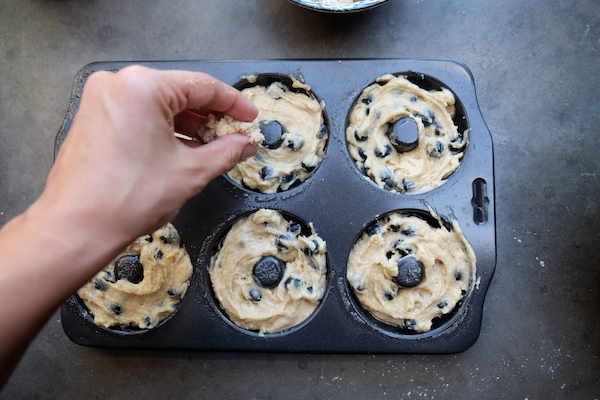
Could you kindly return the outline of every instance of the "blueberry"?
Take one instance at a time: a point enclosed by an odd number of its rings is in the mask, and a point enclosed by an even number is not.
[[[380,178],[383,184],[384,184],[384,188],[388,190],[392,190],[396,188],[396,184],[393,177],[392,176],[387,174],[383,174]]]
[[[405,256],[400,259],[397,264],[398,271],[398,275],[392,280],[400,286],[408,288],[417,286],[422,281],[424,274],[424,267],[421,261],[413,256]]]
[[[362,98],[361,102],[366,105],[369,105],[372,101],[373,100],[371,96],[369,95],[366,97]]]
[[[416,326],[417,325],[415,320],[411,319],[405,319],[403,325],[405,329],[409,329],[413,330]]]
[[[96,278],[93,280],[94,288],[100,291],[104,291],[108,288],[107,287],[105,283],[102,279]]]
[[[402,235],[409,236],[413,236],[415,235],[415,231],[411,228],[410,227],[401,231]]]
[[[259,172],[259,175],[262,180],[267,180],[272,178],[275,174],[275,170],[272,168],[268,166],[264,166]]]
[[[285,146],[293,151],[297,151],[302,148],[303,144],[304,141],[302,136],[298,134],[293,134],[289,133],[291,134],[286,135]]]
[[[355,139],[359,142],[362,142],[367,140],[369,136],[369,132],[367,131],[362,132],[362,134],[359,134],[357,130],[355,130],[354,135]]]
[[[312,294],[313,292],[313,288],[312,286],[308,286],[306,289],[308,294]]]
[[[442,142],[438,141],[436,141],[435,145],[431,146],[428,146],[428,153],[430,157],[435,158],[441,158],[443,154],[445,148]]]
[[[389,124],[388,127],[387,135],[391,143],[399,153],[402,153],[410,151],[417,147],[418,143],[418,127],[414,119],[410,118],[402,118],[393,124]]]
[[[161,236],[160,238],[163,243],[166,244],[171,244],[172,242],[172,238],[164,237],[166,236]]]
[[[152,243],[153,241],[153,237],[152,235],[148,235],[145,239],[148,243]]]
[[[262,297],[262,295],[261,291],[257,288],[251,288],[249,292],[249,297],[250,295],[251,300],[256,302],[261,301]]]
[[[298,288],[302,285],[302,281],[300,279],[291,277],[287,279],[284,284],[286,289],[291,285],[292,285],[296,288]]]
[[[275,149],[280,147],[283,141],[283,136],[285,131],[282,125],[277,121],[260,121],[259,126],[260,130],[264,137],[262,144],[263,147],[270,149]]]
[[[122,308],[120,304],[116,303],[111,303],[109,306],[111,312],[112,312],[116,315],[120,315],[122,312]]]
[[[391,301],[396,297],[393,294],[393,293],[387,291],[385,292],[384,293],[384,298],[389,301]]]
[[[160,250],[159,249],[155,255],[155,259],[160,260],[162,260],[164,255],[162,251]]]
[[[284,234],[286,235],[281,235],[276,238],[276,246],[279,252],[289,252],[290,248],[290,243],[288,243],[294,239],[288,234]]]
[[[144,270],[139,258],[139,256],[131,255],[127,255],[120,258],[116,261],[114,269],[115,273],[116,280],[124,279],[132,283],[136,284],[143,280],[144,276]]]
[[[407,192],[411,190],[415,187],[415,182],[411,180],[408,180],[403,178],[402,181],[402,187],[404,192]]]
[[[391,259],[394,254],[394,252],[390,251],[389,250],[386,254],[386,257],[388,260]]]
[[[390,225],[389,228],[389,230],[395,233],[399,232],[401,229],[401,227],[397,225]]]
[[[370,112],[370,108],[367,107],[365,111],[366,116],[369,116]]]
[[[254,281],[260,286],[266,288],[272,288],[277,286],[282,279],[285,266],[283,261],[276,257],[268,255],[270,256],[264,256],[254,265],[252,273]]]
[[[301,165],[301,167],[304,171],[309,173],[315,170],[316,166],[314,166],[306,165],[306,164],[302,162]]]
[[[359,156],[363,161],[366,160],[367,157],[363,149],[362,148],[358,148],[358,154]]]
[[[296,179],[296,174],[293,172],[291,172],[291,173],[282,177],[282,183],[287,184],[289,184],[293,183]]]
[[[147,327],[151,325],[152,321],[153,320],[149,317],[147,317],[143,320],[143,324]]]
[[[437,306],[440,309],[444,309],[448,304],[447,300],[444,299],[440,301]]]
[[[380,225],[375,222],[370,224],[365,228],[365,232],[369,237],[379,233],[381,230],[381,229]]]
[[[176,289],[174,288],[170,288],[167,292],[170,297],[179,297],[180,295]]]
[[[462,280],[462,278],[463,276],[461,271],[457,270],[454,273],[455,279],[458,281]]]
[[[327,136],[327,134],[328,132],[326,127],[325,124],[322,124],[320,129],[318,133],[317,132],[317,137],[318,139],[322,139]]]
[[[288,226],[287,230],[293,235],[296,236],[300,234],[301,232],[301,225],[297,223],[292,223]]]
[[[418,98],[416,95],[412,95],[410,98],[410,101],[414,103],[417,102]]]
[[[427,110],[425,114],[417,114],[416,117],[420,119],[425,127],[432,125],[435,119],[431,110]]]
[[[383,149],[376,148],[374,151],[375,156],[379,158],[384,158],[389,156],[390,154],[391,156],[392,151],[391,147],[387,145],[386,144],[383,148]]]

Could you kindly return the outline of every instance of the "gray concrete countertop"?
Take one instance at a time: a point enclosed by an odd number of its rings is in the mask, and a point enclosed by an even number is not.
[[[596,1],[458,1],[393,0],[373,10],[349,15],[330,15],[309,11],[283,0],[159,1],[1,0],[0,9],[0,225],[24,211],[40,194],[53,160],[53,144],[68,107],[73,77],[85,64],[98,61],[398,58],[455,58],[465,63],[474,75],[480,108],[493,137],[495,156],[497,247],[497,267],[485,303],[481,334],[476,344],[463,353],[449,355],[281,354],[94,349],[73,344],[64,334],[58,312],[51,318],[27,352],[0,396],[7,399],[34,398],[239,398],[250,399],[307,398],[417,398],[600,399],[600,278],[600,195],[598,140],[600,133],[600,4]]]

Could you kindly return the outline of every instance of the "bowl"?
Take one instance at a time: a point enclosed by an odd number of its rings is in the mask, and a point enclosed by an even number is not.
[[[362,11],[376,7],[388,1],[389,0],[355,0],[350,3],[343,3],[335,2],[341,0],[288,0],[291,2],[302,7],[316,11],[328,13],[349,13]]]

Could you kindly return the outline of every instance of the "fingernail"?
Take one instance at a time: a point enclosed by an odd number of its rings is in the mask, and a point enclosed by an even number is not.
[[[253,145],[249,144],[247,144],[244,148],[243,153],[242,151],[241,160],[239,161],[244,161],[249,158],[253,157],[257,152],[257,147]]]

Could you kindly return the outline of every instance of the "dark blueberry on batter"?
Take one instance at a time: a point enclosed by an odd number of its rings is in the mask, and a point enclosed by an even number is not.
[[[301,167],[304,171],[309,173],[313,171],[317,167],[315,166],[306,165],[306,164],[302,162],[301,165]]]
[[[316,240],[312,240],[312,245],[314,246],[308,246],[304,247],[303,252],[305,255],[309,257],[319,253],[319,244]]]
[[[152,243],[153,241],[153,237],[152,235],[148,235],[145,239],[148,243]]]
[[[444,309],[448,304],[447,300],[444,299],[440,301],[437,306],[440,309]]]
[[[322,124],[320,129],[318,133],[317,134],[317,138],[320,139],[324,138],[327,134],[327,129],[325,125],[326,124]]]
[[[386,254],[386,257],[388,260],[391,259],[394,254],[394,252],[390,251],[389,250]]]
[[[369,237],[379,233],[381,230],[381,229],[380,225],[374,222],[374,223],[369,224],[365,229],[365,232]]]
[[[362,148],[358,148],[358,153],[359,157],[363,160],[366,160],[367,157],[363,149]]]
[[[299,235],[301,232],[301,228],[300,224],[296,223],[291,223],[288,228],[287,230],[292,234],[295,236]]]
[[[403,324],[405,329],[411,329],[411,330],[415,328],[416,326],[417,325],[415,320],[411,319],[405,319]]]
[[[401,229],[401,227],[397,225],[390,225],[389,228],[392,232],[396,233],[400,231]]]
[[[146,317],[143,322],[145,325],[146,326],[150,326],[151,322],[152,324],[152,319],[150,317]]]
[[[415,182],[410,180],[402,179],[402,186],[405,192],[407,192],[414,188],[415,186]]]
[[[173,238],[169,238],[164,236],[161,236],[160,238],[163,243],[166,244],[171,244]]]
[[[369,136],[369,132],[367,131],[365,131],[360,134],[359,133],[357,130],[355,130],[354,135],[355,139],[359,142],[362,142],[367,140]]]
[[[433,146],[429,152],[429,155],[434,158],[440,158],[442,155],[444,151],[444,144],[439,141],[438,140],[435,144],[435,146]]]
[[[410,98],[410,101],[414,103],[417,102],[418,98],[416,95],[412,95]]]
[[[370,95],[366,97],[361,100],[362,103],[366,105],[368,105],[372,102],[372,98]]]
[[[262,297],[262,295],[261,291],[257,288],[251,288],[249,292],[249,297],[250,295],[251,300],[256,302],[261,301]]]
[[[418,146],[418,127],[414,119],[410,118],[400,118],[397,122],[388,125],[387,135],[391,143],[399,153],[409,152]]]
[[[284,252],[288,252],[289,250],[289,242],[294,239],[288,234],[276,237],[276,244],[278,251]]]
[[[389,292],[385,291],[387,292],[384,292],[384,298],[389,301],[392,301],[393,300],[395,296],[394,297],[393,293]]]
[[[458,281],[462,280],[462,278],[463,276],[461,271],[457,270],[454,273],[455,279]]]
[[[108,288],[107,287],[105,283],[102,279],[96,278],[95,278],[93,282],[95,289],[96,289],[100,291],[104,291]]]
[[[393,177],[390,175],[384,175],[380,177],[381,180],[384,185],[384,188],[388,190],[392,190],[396,188],[396,184]]]
[[[282,278],[285,265],[283,261],[276,257],[272,256],[264,256],[254,265],[252,273],[254,281],[260,286],[266,288],[272,288],[278,285]]]
[[[398,271],[398,275],[393,279],[399,286],[404,287],[414,287],[421,283],[424,275],[424,267],[422,263],[418,259],[413,256],[407,256],[400,259],[397,264]]]
[[[262,144],[263,147],[270,149],[275,149],[281,146],[283,140],[283,136],[285,131],[282,125],[277,121],[260,121],[259,126],[260,130],[264,137]]]
[[[370,112],[370,108],[367,107],[365,111],[366,116],[369,116]]]
[[[132,283],[136,284],[143,280],[144,276],[144,270],[139,258],[139,256],[127,255],[120,258],[116,261],[114,269],[115,273],[116,280],[124,279]]]
[[[407,228],[403,230],[402,229],[401,233],[406,236],[413,236],[415,235],[415,231],[414,230],[410,228]]]
[[[313,292],[313,288],[312,286],[308,286],[306,289],[309,294],[312,294]]]
[[[296,174],[293,172],[291,172],[291,173],[282,177],[282,183],[287,184],[292,183],[296,178]]]
[[[179,293],[173,288],[172,288],[167,291],[167,292],[170,297],[179,297]]]
[[[416,115],[417,118],[420,118],[424,126],[427,127],[432,124],[433,124],[434,120],[434,117],[431,111],[429,110],[424,114],[426,115],[420,114]]]
[[[116,315],[120,315],[122,312],[122,308],[120,304],[116,303],[111,303],[109,307],[111,312],[112,312]]]
[[[287,279],[284,284],[286,289],[291,285],[292,285],[296,288],[300,287],[302,285],[302,281],[300,279],[296,278],[291,278],[291,277]]]
[[[259,172],[259,175],[262,180],[266,180],[272,178],[275,173],[274,169],[268,166],[264,166]]]
[[[376,148],[374,151],[375,156],[379,158],[384,158],[389,156],[390,154],[391,156],[392,151],[391,147],[387,145],[385,145],[383,149]]]
[[[160,260],[162,260],[164,255],[162,251],[160,250],[156,253],[155,258],[155,259]]]

